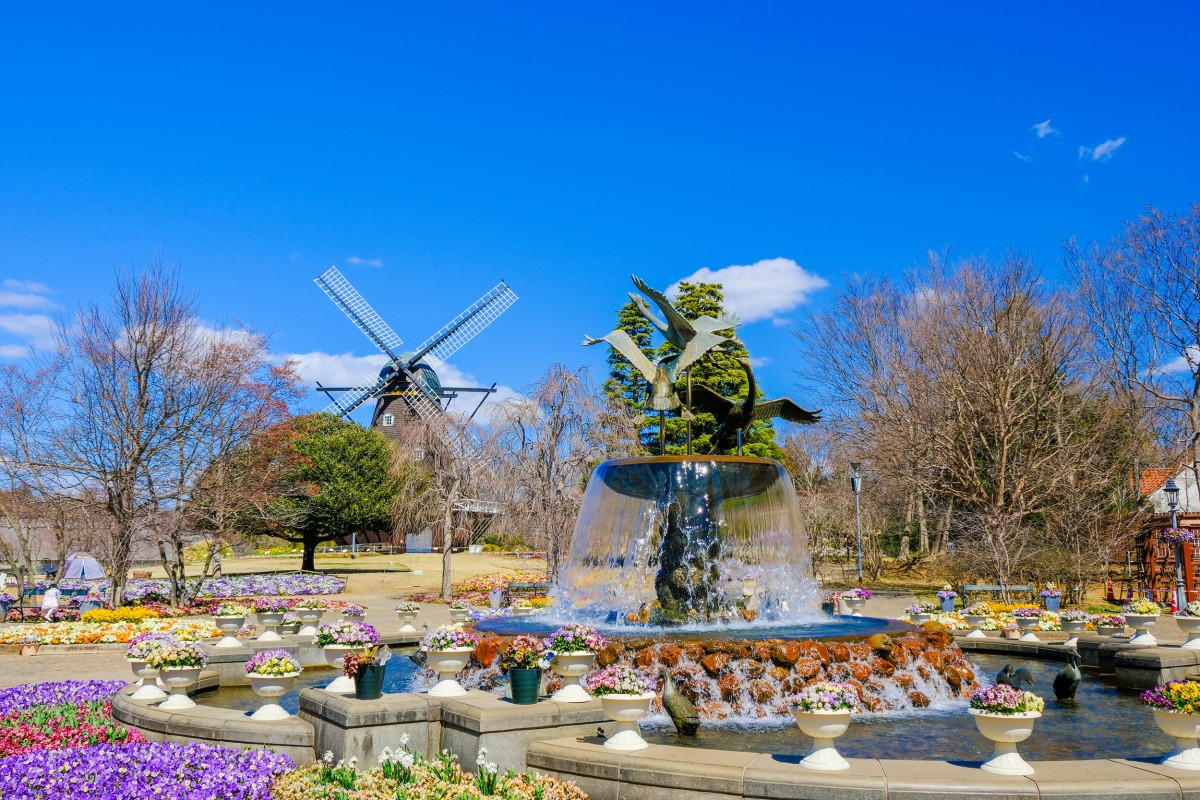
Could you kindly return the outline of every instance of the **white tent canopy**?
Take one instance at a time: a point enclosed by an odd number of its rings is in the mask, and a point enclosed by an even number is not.
[[[65,560],[61,577],[65,579],[74,579],[91,580],[104,578],[105,574],[101,565],[96,559],[86,552],[76,552],[69,555]]]

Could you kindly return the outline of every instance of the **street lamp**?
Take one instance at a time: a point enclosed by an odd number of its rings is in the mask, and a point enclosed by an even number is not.
[[[1184,613],[1187,601],[1184,573],[1183,554],[1183,544],[1177,533],[1172,533],[1175,565],[1175,592],[1177,613]],[[1167,501],[1170,513],[1170,527],[1177,530],[1177,512],[1179,493],[1179,488],[1172,478],[1168,478],[1163,488]]]
[[[863,574],[862,565],[862,538],[861,525],[860,502],[862,479],[859,473],[860,462],[851,462],[851,475],[850,480],[855,499],[856,535],[857,557],[857,582],[862,583]]]

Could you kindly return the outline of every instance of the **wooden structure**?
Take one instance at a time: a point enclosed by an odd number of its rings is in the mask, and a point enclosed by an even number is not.
[[[1174,601],[1176,574],[1176,543],[1163,540],[1160,532],[1171,525],[1171,517],[1163,489],[1168,479],[1172,477],[1181,491],[1176,512],[1178,527],[1191,530],[1200,536],[1200,495],[1192,468],[1185,466],[1149,469],[1143,473],[1140,494],[1153,512],[1137,536],[1133,561],[1127,570],[1128,587],[1124,587],[1118,600],[1146,596],[1169,609]],[[1187,602],[1200,600],[1200,542],[1185,542],[1180,545]]]

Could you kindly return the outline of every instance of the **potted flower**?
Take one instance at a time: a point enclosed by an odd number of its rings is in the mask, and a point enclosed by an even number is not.
[[[506,591],[506,587],[495,587],[490,589],[488,594],[489,598],[489,606],[494,609],[503,608]]]
[[[285,649],[267,649],[259,651],[245,663],[244,669],[250,681],[252,690],[267,701],[251,715],[251,719],[262,721],[272,721],[286,719],[291,715],[279,705],[277,699],[291,690],[295,679],[302,673],[302,668],[298,660]]]
[[[1191,530],[1176,528],[1165,528],[1160,531],[1158,537],[1160,541],[1171,543],[1191,543],[1195,541],[1195,535]]]
[[[871,598],[873,594],[870,590],[862,588],[855,588],[841,593],[841,603],[849,609],[851,616],[861,616],[860,610],[867,600]]]
[[[461,623],[466,621],[471,609],[470,603],[464,599],[453,600],[449,607],[449,611],[452,621]]]
[[[365,607],[359,604],[349,603],[345,603],[340,610],[341,617],[352,619],[359,619],[365,616]]]
[[[103,596],[101,588],[98,583],[93,583],[88,586],[87,591],[81,599],[79,605],[80,616],[89,611],[101,608],[103,605]]]
[[[226,602],[220,604],[214,611],[214,622],[216,626],[224,635],[222,639],[216,643],[215,647],[239,647],[243,644],[238,640],[237,635],[245,623],[246,618],[253,612],[249,607],[233,602]]]
[[[1059,611],[1062,594],[1061,590],[1057,589],[1054,583],[1048,583],[1046,587],[1039,593],[1042,600],[1047,611],[1055,612]]]
[[[23,656],[34,656],[38,652],[41,643],[39,637],[34,634],[24,634],[18,641],[21,648],[20,653]]]
[[[966,638],[987,638],[981,628],[985,621],[991,617],[991,608],[985,603],[976,603],[964,608],[962,613],[964,621],[971,626],[971,631],[968,633]]]
[[[927,602],[919,602],[905,609],[912,623],[919,625],[929,621],[938,612],[939,608],[937,605]]]
[[[957,594],[950,584],[945,584],[937,594],[940,604],[942,612],[948,614],[953,613]]]
[[[10,607],[17,603],[17,597],[6,591],[0,592],[0,622],[7,621],[8,612]]]
[[[511,616],[525,616],[530,615],[534,612],[534,608],[531,602],[526,598],[519,598],[510,604],[509,608]]]
[[[378,631],[372,626],[367,624],[342,620],[320,626],[314,640],[314,644],[321,648],[329,666],[342,670],[344,662],[343,658],[352,651],[379,644]],[[324,690],[333,693],[348,694],[355,691],[353,681],[344,675],[339,675]]]
[[[464,629],[461,624],[447,624],[439,627],[427,635],[422,643],[422,648],[427,651],[427,665],[438,674],[439,682],[429,691],[429,695],[435,697],[450,697],[463,695],[467,692],[456,680],[457,673],[466,667],[471,654],[478,643],[478,636]]]
[[[1185,680],[1168,682],[1140,694],[1140,700],[1152,708],[1156,724],[1167,735],[1175,739],[1175,748],[1161,761],[1163,765],[1180,769],[1200,770],[1200,747],[1196,744],[1200,733],[1200,683]]]
[[[147,661],[151,652],[176,640],[168,634],[156,633],[147,633],[133,637],[129,642],[126,655],[126,659],[138,680],[135,684],[139,687],[129,698],[150,701],[166,699],[167,695],[157,684],[159,669],[148,666]]]
[[[294,635],[298,634],[302,624],[298,614],[289,611],[284,614],[279,627],[281,633],[287,635]]]
[[[189,642],[172,641],[150,651],[145,659],[148,667],[159,670],[162,680],[171,690],[171,696],[157,707],[163,710],[179,710],[191,708],[197,704],[187,695],[187,687],[195,683],[199,679],[201,672],[208,662],[207,654],[197,642]]]
[[[1135,629],[1135,633],[1128,643],[1132,646],[1157,646],[1157,639],[1147,630],[1155,625],[1162,609],[1158,604],[1146,598],[1142,598],[1126,603],[1122,610],[1124,616],[1129,625]]]
[[[282,639],[276,629],[283,619],[284,614],[289,610],[287,603],[280,599],[260,597],[253,600],[253,608],[257,616],[258,623],[264,628],[264,632],[258,636],[258,641],[278,641]]]
[[[314,636],[318,633],[316,628],[327,608],[325,602],[310,598],[301,601],[293,605],[293,611],[300,619],[302,626],[296,634],[302,636]]]
[[[1093,623],[1098,633],[1103,636],[1114,637],[1119,636],[1124,634],[1127,622],[1124,616],[1117,614],[1107,614],[1103,615],[1099,615],[1093,618]]]
[[[520,635],[513,640],[501,657],[501,669],[508,673],[513,704],[533,704],[537,701],[542,672],[539,666],[546,651],[546,645],[536,637],[528,635]]]
[[[1092,621],[1092,616],[1083,610],[1077,609],[1069,609],[1062,612],[1059,617],[1063,630],[1068,633],[1068,638],[1064,643],[1065,647],[1077,647],[1079,634],[1085,631],[1088,623]]]
[[[841,592],[830,592],[825,598],[821,606],[822,611],[831,615],[840,613],[840,606]]]
[[[395,606],[395,610],[401,622],[400,633],[415,633],[416,629],[412,623],[421,610],[421,606],[417,603],[413,602],[404,602]]]
[[[1016,640],[1020,638],[1020,629],[1016,621],[1004,622],[1001,628],[1004,638]]]
[[[1185,649],[1200,649],[1200,601],[1191,601],[1173,617],[1181,630],[1187,635],[1189,639],[1181,647]]]
[[[391,654],[386,647],[375,646],[347,654],[343,661],[343,673],[354,681],[356,699],[366,700],[380,699],[382,695],[382,687],[385,675],[386,664]]]
[[[1023,634],[1020,638],[1021,641],[1040,642],[1034,632],[1037,628],[1041,620],[1042,609],[1030,606],[1022,606],[1012,610],[1012,615]]]
[[[581,624],[574,623],[558,628],[545,643],[549,652],[553,654],[551,667],[554,672],[562,678],[562,687],[550,698],[560,702],[586,702],[591,699],[581,684],[581,679],[591,668],[597,651],[607,646],[606,640],[595,630]]]
[[[1032,734],[1034,723],[1044,709],[1044,701],[1035,694],[1002,684],[978,688],[971,696],[968,709],[980,733],[995,744],[993,755],[980,766],[982,770],[997,774],[1020,775],[1033,774],[1034,770],[1017,752],[1016,744],[1026,739]]]
[[[859,697],[854,686],[847,683],[828,681],[817,681],[805,687],[798,693],[790,696],[787,701],[800,729],[814,740],[813,750],[799,763],[807,768],[826,771],[847,769],[850,764],[835,750],[834,739],[848,731],[852,714],[859,709]]]
[[[643,749],[649,746],[640,735],[638,721],[649,712],[650,703],[655,699],[654,682],[626,665],[615,664],[587,676],[587,687],[591,694],[600,698],[604,711],[609,718],[616,722],[615,731],[605,739],[603,746],[609,750],[630,751]]]

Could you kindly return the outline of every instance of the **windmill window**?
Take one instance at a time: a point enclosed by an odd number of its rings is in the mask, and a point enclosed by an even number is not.
[[[390,413],[385,413],[382,418],[382,425],[387,427],[393,426],[394,422],[394,415]]]

